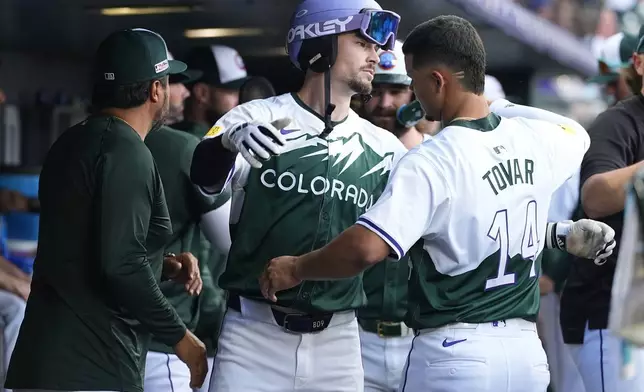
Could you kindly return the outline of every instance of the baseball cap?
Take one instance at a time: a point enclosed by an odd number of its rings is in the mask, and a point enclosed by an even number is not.
[[[180,73],[171,75],[170,74],[169,81],[170,84],[174,84],[178,83],[187,84],[191,83],[199,79],[203,74],[201,71],[188,68],[184,71]],[[175,60],[171,52],[168,52],[168,60]]]
[[[237,51],[231,47],[219,45],[197,47],[191,50],[186,57],[186,61],[192,69],[196,69],[202,71],[204,75],[197,81],[224,88],[239,89],[249,78],[243,60]]]
[[[506,97],[505,93],[501,84],[498,79],[490,75],[485,75],[484,95],[489,101],[493,101],[497,99],[505,99]]]
[[[379,62],[376,69],[372,84],[384,83],[385,84],[399,84],[408,86],[411,85],[411,79],[407,74],[402,47],[403,43],[400,41],[396,41],[393,50],[378,50]]]
[[[597,83],[606,83],[614,80],[618,78],[620,69],[630,67],[632,55],[638,44],[637,37],[620,32],[606,39],[601,47],[598,58],[599,74],[588,79],[588,82]]]
[[[97,51],[94,66],[94,81],[102,83],[113,83],[119,85],[132,84],[161,78],[167,75],[178,74],[186,71],[187,67],[185,63],[175,60],[169,59],[166,43],[160,35],[152,31],[145,29],[136,28],[134,29],[121,30],[111,34],[101,42]]]

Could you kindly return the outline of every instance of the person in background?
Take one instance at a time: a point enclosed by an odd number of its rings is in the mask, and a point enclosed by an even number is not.
[[[422,133],[414,126],[425,115],[419,105],[418,117],[411,123],[402,123],[398,113],[399,109],[411,104],[414,99],[413,91],[410,87],[411,81],[406,72],[402,50],[402,42],[397,41],[394,50],[379,50],[379,60],[372,84],[373,88],[370,99],[363,104],[362,111],[363,116],[372,123],[393,133],[403,144],[406,148],[410,149],[431,137]]]
[[[626,186],[641,166],[644,158],[644,98],[639,94],[625,99],[600,114],[588,129],[591,140],[591,145],[582,162],[580,176],[581,193],[580,197],[581,205],[580,216],[603,221],[615,229],[617,245],[612,256],[604,263],[596,265],[584,260],[573,259],[562,294],[560,316],[564,342],[568,346],[582,378],[587,392],[627,392],[644,390],[644,350],[632,350],[632,366],[636,369],[634,378],[624,379],[621,375],[621,356],[623,341],[608,330],[608,317],[611,299],[611,291],[617,258],[620,252]],[[641,39],[635,49],[634,66],[639,75],[644,75],[644,46]]]
[[[145,137],[162,122],[168,111],[168,75],[183,72],[187,65],[168,59],[165,41],[157,33],[143,29],[130,29],[114,32],[101,42],[96,54],[93,72],[92,114],[85,120],[64,132],[49,150],[40,174],[39,195],[41,206],[38,247],[30,293],[24,319],[9,367],[5,387],[21,391],[142,391],[146,355],[151,335],[168,346],[173,346],[177,356],[190,367],[192,387],[202,385],[207,370],[205,346],[184,324],[160,291],[157,282],[164,277],[191,286],[199,278],[194,260],[164,254],[164,245],[173,234],[160,176],[150,152],[144,144]]]
[[[637,45],[637,38],[620,32],[610,37],[603,42],[599,50],[598,63],[599,74],[588,79],[588,82],[599,84],[602,88],[604,98],[610,107],[634,94],[638,94],[642,87],[641,78],[637,74],[634,68],[632,59],[634,50]]]
[[[193,48],[185,58],[191,68],[202,73],[201,77],[189,83],[190,95],[186,101],[183,121],[173,124],[173,128],[187,132],[201,139],[219,118],[239,104],[240,87],[249,79],[243,59],[235,49],[227,46],[215,45]],[[226,308],[226,292],[218,287],[218,280],[225,267],[227,251],[227,247],[211,246],[207,260],[210,270],[210,274],[205,275],[199,318],[196,334],[206,344],[210,372],[213,366],[219,333]],[[220,212],[230,211],[230,191],[227,190],[217,197],[217,203],[222,206]],[[228,234],[228,218],[223,212],[218,226],[225,227]],[[209,373],[204,384],[199,390],[204,392],[208,390],[210,379]],[[206,242],[205,246],[213,245]]]
[[[186,99],[190,96],[190,92],[186,86],[186,84],[191,83],[199,79],[202,75],[202,71],[189,69],[183,73],[183,77],[180,79],[174,79],[170,76],[169,93],[169,111],[164,123],[169,125],[181,122],[184,118],[184,108]],[[173,60],[174,56],[168,51],[168,58]]]
[[[365,392],[392,392],[397,391],[414,333],[404,322],[407,312],[408,278],[410,273],[409,264],[391,259],[376,265],[365,271],[363,278],[364,291],[367,296],[367,305],[358,310],[358,320],[360,327],[360,341],[365,378],[364,385]],[[395,135],[407,149],[411,149],[431,137],[418,131],[413,125],[403,124],[398,120],[397,111],[405,105],[409,105],[413,100],[413,93],[410,87],[412,79],[407,75],[401,41],[397,41],[393,50],[380,50],[378,63],[372,83],[372,98],[363,104],[361,110],[364,118]],[[425,116],[421,109],[419,119]]]
[[[231,47],[219,45],[196,47],[187,54],[186,61],[192,68],[202,72],[202,76],[189,85],[190,95],[185,102],[184,121],[174,124],[173,128],[189,132],[202,139],[214,123],[226,113],[239,104],[239,89],[249,78],[243,60],[237,51]]]
[[[218,229],[212,225],[223,219],[217,217],[218,212],[214,211],[218,206],[216,198],[206,196],[190,181],[189,172],[193,152],[200,139],[186,132],[178,131],[164,125],[160,129],[150,133],[145,139],[145,143],[154,158],[162,181],[173,233],[164,245],[165,251],[179,256],[199,259],[199,270],[203,281],[212,282],[208,260],[210,248],[199,226],[205,227],[204,232],[228,235],[228,225]],[[153,338],[147,357],[145,371],[144,390],[152,392],[163,391],[190,392],[190,370],[177,356],[173,347]],[[194,280],[192,284],[188,285],[169,280],[159,284],[161,291],[175,309],[187,328],[194,332],[197,326],[200,307],[203,301],[199,296],[201,292],[201,281]],[[169,93],[170,111],[175,119],[183,117],[183,101],[187,97],[184,83],[189,83],[200,76],[200,71],[187,70],[179,74],[169,76]],[[224,213],[223,222],[227,221],[228,214]]]
[[[40,204],[37,198],[30,198],[17,191],[13,190],[0,188],[0,215],[9,212],[38,212],[40,208]]]

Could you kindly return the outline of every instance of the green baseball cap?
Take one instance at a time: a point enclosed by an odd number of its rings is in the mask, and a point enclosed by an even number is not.
[[[94,66],[94,80],[99,83],[112,83],[118,85],[132,84],[161,78],[167,75],[179,74],[185,72],[188,66],[184,63],[169,58],[166,43],[160,35],[152,31],[145,29],[136,28],[114,32],[101,42],[97,51]]]

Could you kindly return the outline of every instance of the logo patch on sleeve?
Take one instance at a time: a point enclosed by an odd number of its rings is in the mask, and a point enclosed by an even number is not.
[[[576,131],[571,127],[567,125],[562,124],[558,124],[563,130],[563,131],[572,135],[576,134]]]
[[[220,126],[214,125],[216,126],[211,127],[211,129],[206,133],[205,137],[213,137],[217,135],[221,132],[223,128]]]

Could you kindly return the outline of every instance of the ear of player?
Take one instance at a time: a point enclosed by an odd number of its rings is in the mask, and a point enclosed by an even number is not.
[[[248,122],[238,125],[231,130],[223,133],[222,138],[222,145],[230,151],[240,153],[245,160],[255,168],[262,168],[262,161],[267,161],[272,156],[276,156],[281,154],[286,143],[286,140],[282,134],[282,129],[291,123],[291,119],[283,118],[274,121],[270,123],[259,121]]]

